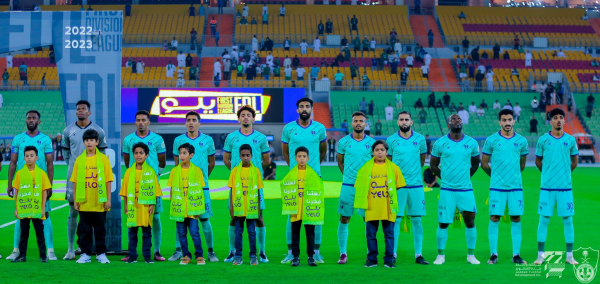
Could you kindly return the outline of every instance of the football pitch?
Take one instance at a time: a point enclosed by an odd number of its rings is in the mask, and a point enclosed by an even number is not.
[[[420,283],[579,283],[570,264],[565,264],[561,277],[551,276],[547,278],[548,268],[544,265],[529,272],[535,276],[516,276],[518,267],[511,262],[512,250],[510,224],[501,222],[499,234],[499,261],[497,265],[485,264],[489,258],[488,230],[489,216],[486,200],[489,192],[489,179],[481,169],[472,177],[478,212],[476,223],[478,235],[475,255],[482,264],[472,265],[466,262],[466,249],[465,228],[455,229],[450,226],[446,254],[446,263],[440,266],[432,264],[437,254],[436,240],[438,187],[426,193],[427,216],[423,218],[424,235],[423,255],[431,264],[427,266],[414,264],[414,249],[412,233],[401,233],[399,241],[397,269],[383,268],[383,232],[378,232],[380,265],[375,268],[363,268],[366,252],[365,224],[357,213],[350,223],[348,245],[349,264],[338,266],[339,251],[337,237],[339,218],[337,211],[339,191],[342,175],[336,166],[323,166],[322,172],[326,185],[326,216],[320,253],[324,256],[326,262],[315,267],[307,267],[305,237],[301,237],[301,267],[294,267],[279,263],[287,251],[285,229],[287,217],[282,215],[278,182],[269,182],[265,185],[266,209],[263,213],[267,230],[266,251],[271,263],[261,263],[256,267],[249,265],[247,239],[245,233],[244,265],[235,267],[222,261],[228,254],[228,226],[230,218],[227,206],[225,185],[229,172],[224,166],[217,166],[210,177],[214,216],[211,220],[214,236],[214,248],[221,262],[198,266],[194,264],[184,266],[174,262],[137,263],[127,264],[120,261],[121,255],[109,255],[110,264],[100,264],[93,259],[92,263],[82,264],[61,260],[67,249],[67,226],[68,206],[51,212],[55,250],[59,260],[43,264],[39,262],[34,233],[30,234],[27,263],[13,263],[5,259],[12,250],[14,225],[14,201],[0,200],[0,270],[0,283],[17,283],[27,281],[31,283],[71,283],[84,281],[90,283],[151,283],[160,280],[173,282],[284,283],[376,283],[409,281]],[[573,193],[575,201],[575,249],[584,248],[600,249],[600,201],[599,186],[594,181],[600,172],[599,168],[578,168],[573,173]],[[531,264],[537,256],[537,242],[536,235],[539,217],[537,207],[539,195],[540,173],[536,168],[528,167],[524,172],[525,214],[522,218],[522,236],[521,257]],[[549,224],[546,251],[565,251],[565,241],[562,221],[555,214]],[[163,230],[161,253],[168,258],[174,250],[175,224],[168,216],[168,202],[164,201],[165,212],[161,214]],[[57,192],[53,198],[52,207],[56,208],[65,203],[59,189],[64,186],[67,166],[55,166],[55,181],[54,188]],[[282,178],[288,170],[281,165],[277,170],[277,177]],[[0,189],[3,194],[6,187],[6,174],[2,174]],[[127,248],[127,230],[123,225],[123,249]],[[166,188],[167,176],[162,176],[161,185]],[[138,261],[142,259],[140,234]],[[205,257],[207,253],[204,237],[201,232]],[[600,283],[599,276],[591,283]]]

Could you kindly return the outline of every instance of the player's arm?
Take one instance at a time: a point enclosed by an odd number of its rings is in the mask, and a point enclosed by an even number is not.
[[[47,174],[50,184],[52,184],[53,180],[54,169],[53,165],[53,161],[54,157],[53,153],[54,152],[45,154],[47,170]],[[52,195],[52,188],[49,189],[44,191],[45,194],[47,194],[47,198],[50,198]],[[44,202],[41,204],[45,204],[45,200]]]
[[[11,160],[9,166],[8,179],[8,183],[7,192],[8,196],[12,198],[14,196],[13,193],[13,188],[12,184],[14,176],[16,172],[17,165],[18,153],[11,153]]]
[[[231,153],[227,152],[228,151],[223,151],[223,161],[226,167],[230,170],[231,170]],[[263,166],[264,164],[264,155],[263,157]]]
[[[127,168],[129,168],[130,162],[130,155],[125,153],[123,153],[123,156],[126,169]]]
[[[483,154],[481,161],[481,167],[484,172],[489,176],[491,176],[491,168],[489,163],[490,159],[490,156],[485,154]]]
[[[540,171],[541,173],[542,169],[542,163],[543,157],[539,156],[536,155],[536,159],[535,162],[536,166]]]
[[[578,163],[578,156],[571,156],[571,171],[572,171],[577,167]]]
[[[284,159],[289,167],[290,164],[289,153],[289,145],[286,143],[282,143],[282,150]]]
[[[441,176],[441,171],[439,167],[440,162],[440,158],[432,155],[431,158],[430,163],[430,167],[435,176]]]
[[[269,154],[271,153],[266,152],[268,153],[263,153],[262,156],[262,165],[263,169],[267,167],[270,163],[271,162],[270,160],[270,156]]]
[[[523,172],[526,166],[527,156],[528,155],[522,155],[520,159],[520,168],[521,172]],[[483,165],[483,162],[482,163]]]
[[[479,167],[480,161],[480,156],[473,156],[471,157],[471,161],[470,176],[472,177],[475,173]]]
[[[344,159],[345,155],[343,154],[338,153],[337,156],[337,158],[338,166],[342,174],[344,173]]]
[[[421,163],[421,167],[423,167],[424,166],[427,154],[425,153],[426,154],[421,154],[420,157]],[[388,159],[392,157],[388,156]]]
[[[63,158],[67,165],[69,165],[70,155],[70,140],[67,132],[65,131],[63,134],[63,138],[61,142],[62,146],[62,152]]]
[[[215,154],[208,156],[208,177],[211,174],[215,166]]]
[[[179,160],[178,156],[174,156],[174,165],[175,167],[178,166],[179,162]]]
[[[321,142],[319,147],[320,155],[320,163],[321,163],[325,160],[327,152],[327,144],[326,140],[325,140]]]
[[[19,219],[18,216],[18,210],[17,212],[18,205],[18,201],[16,197],[15,200],[15,214],[14,212],[15,218]],[[19,196],[18,195],[18,191],[19,191],[18,189],[14,189],[15,195]]]
[[[166,153],[161,153],[163,154],[158,154],[158,159],[159,163],[158,164],[160,173],[158,174],[162,174],[162,169],[163,171],[166,166]]]

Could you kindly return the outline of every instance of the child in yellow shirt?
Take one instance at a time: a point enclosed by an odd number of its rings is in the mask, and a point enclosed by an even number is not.
[[[48,263],[46,252],[43,221],[45,218],[45,206],[47,198],[47,190],[51,189],[51,185],[48,177],[46,173],[35,164],[38,159],[38,152],[36,146],[27,146],[24,150],[24,157],[26,164],[22,169],[17,172],[12,186],[16,190],[15,195],[15,216],[20,223],[21,237],[19,243],[19,256],[10,262],[25,262],[29,235],[30,219],[34,227],[36,235],[41,263]]]
[[[146,163],[150,149],[146,144],[140,142],[132,145],[132,150],[135,163],[135,167],[130,167],[125,173],[121,189],[119,194],[124,198],[124,211],[128,229],[129,243],[128,249],[129,255],[125,263],[132,263],[137,262],[137,246],[138,240],[137,235],[139,227],[142,230],[143,252],[145,263],[155,263],[151,257],[153,216],[156,203],[156,198],[162,196],[158,179],[154,169]]]
[[[368,252],[365,267],[372,267],[377,266],[378,247],[376,235],[381,221],[382,227],[385,237],[385,247],[384,266],[388,268],[395,268],[393,261],[394,233],[394,228],[396,216],[399,210],[396,194],[396,190],[407,185],[398,166],[386,158],[388,153],[388,146],[383,140],[377,140],[372,146],[373,159],[367,161],[363,167],[357,172],[356,188],[355,207],[359,209],[359,214],[364,216],[366,224],[366,232]]]
[[[74,190],[74,208],[79,211],[79,221],[77,230],[78,244],[82,251],[77,263],[87,263],[91,262],[91,256],[93,242],[95,241],[96,259],[101,263],[110,263],[105,254],[107,250],[105,244],[106,230],[105,226],[106,220],[106,211],[110,210],[111,204],[110,196],[111,190],[111,183],[114,179],[109,159],[97,149],[99,142],[99,133],[93,129],[88,129],[83,133],[82,138],[86,149],[76,160],[71,178]]]
[[[235,223],[235,257],[233,261],[233,265],[241,265],[243,262],[242,257],[243,241],[242,243],[244,223],[245,221],[249,238],[250,256],[250,265],[258,265],[257,255],[256,240],[255,221],[261,215],[259,190],[264,187],[259,169],[254,166],[251,161],[252,157],[252,147],[248,144],[242,144],[239,149],[241,163],[231,170],[228,185],[230,188],[230,214]]]

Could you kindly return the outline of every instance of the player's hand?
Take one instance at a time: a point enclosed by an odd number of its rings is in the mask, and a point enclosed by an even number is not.
[[[107,210],[111,208],[111,202],[112,201],[108,200],[104,203],[104,209]]]
[[[148,213],[150,217],[151,215],[152,217],[153,212],[154,214],[154,209],[155,205],[149,205]]]
[[[200,217],[200,215],[196,215],[195,214],[194,219],[199,219]]]
[[[17,209],[15,209],[14,214],[17,220],[18,218],[19,220]]]
[[[47,200],[49,200],[52,195],[52,188],[51,188],[47,190]]]
[[[80,203],[79,202],[75,202],[74,205],[75,210],[79,211],[80,209]]]
[[[14,190],[12,186],[9,186],[7,189],[7,193],[10,198],[13,198],[14,196]]]

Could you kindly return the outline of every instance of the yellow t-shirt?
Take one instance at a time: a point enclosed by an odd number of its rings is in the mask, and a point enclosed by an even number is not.
[[[150,220],[148,212],[150,205],[143,204],[139,204],[138,201],[139,190],[141,177],[143,171],[135,169],[135,175],[136,173],[135,182],[135,200],[137,212],[137,223],[138,227],[145,227],[149,226],[152,227],[152,222]],[[127,197],[128,183],[130,171],[126,171],[124,177],[119,195],[123,197]],[[163,195],[157,178],[155,178],[155,183],[154,187],[155,191],[155,196],[159,197]],[[126,206],[126,203],[123,204]]]
[[[51,188],[52,188],[52,186],[46,173],[42,171],[42,192]],[[13,188],[14,188],[18,190],[20,189],[20,175],[18,171],[17,172],[13,181]],[[36,184],[35,179],[35,175],[34,171],[30,171],[30,173],[32,177],[32,181],[34,185]],[[42,214],[42,218],[40,219],[44,220],[46,219],[45,214]]]
[[[181,168],[182,188],[184,195],[184,200],[187,200],[188,188],[188,183],[189,179],[188,175],[189,171],[189,168]],[[205,184],[202,171],[198,168],[199,173],[197,175],[199,178],[201,187],[204,188]],[[195,218],[194,216],[190,215],[187,214],[188,211],[187,206],[187,202],[184,202],[185,208],[185,218]],[[171,174],[168,181],[168,186],[172,188],[173,180],[173,175]],[[209,194],[211,193],[205,191],[204,194]],[[172,193],[171,196],[172,198]]]
[[[396,220],[396,214],[392,214],[389,202],[388,181],[387,173],[385,164],[380,165],[375,163],[373,167],[368,198],[368,208],[370,209],[365,210],[365,221],[382,220],[387,220],[393,222]],[[392,165],[395,171],[396,187],[398,188],[406,185],[405,181],[399,169],[396,165]]]
[[[86,157],[86,202],[80,202],[80,211],[87,212],[102,212],[109,211],[104,209],[104,202],[100,203],[98,201],[98,173],[96,163],[96,156]],[[102,155],[104,166],[104,173],[107,185],[114,180],[112,169],[110,166],[110,161],[106,155]],[[78,166],[78,161],[76,161],[74,165],[71,177],[71,182],[75,183],[77,182]],[[110,198],[110,191],[108,194],[108,198]]]
[[[295,222],[301,220],[302,220],[303,210],[303,200],[305,181],[305,170],[298,170],[298,197],[297,201],[299,206],[298,207],[298,213],[295,215],[291,215],[291,222]]]
[[[247,204],[248,184],[249,182],[250,168],[242,167],[241,175],[240,178],[242,183],[243,193],[243,199],[244,197],[243,204],[245,205]],[[229,188],[233,189],[235,182],[235,178],[237,171],[237,167],[233,167],[231,172],[228,183]],[[260,175],[260,171],[256,167],[256,177],[254,178],[256,181],[259,189],[264,188],[262,179]],[[230,190],[230,205],[232,209],[233,207],[232,190]],[[244,206],[244,216],[246,216],[247,212],[246,206]],[[237,216],[240,217],[242,216]]]

